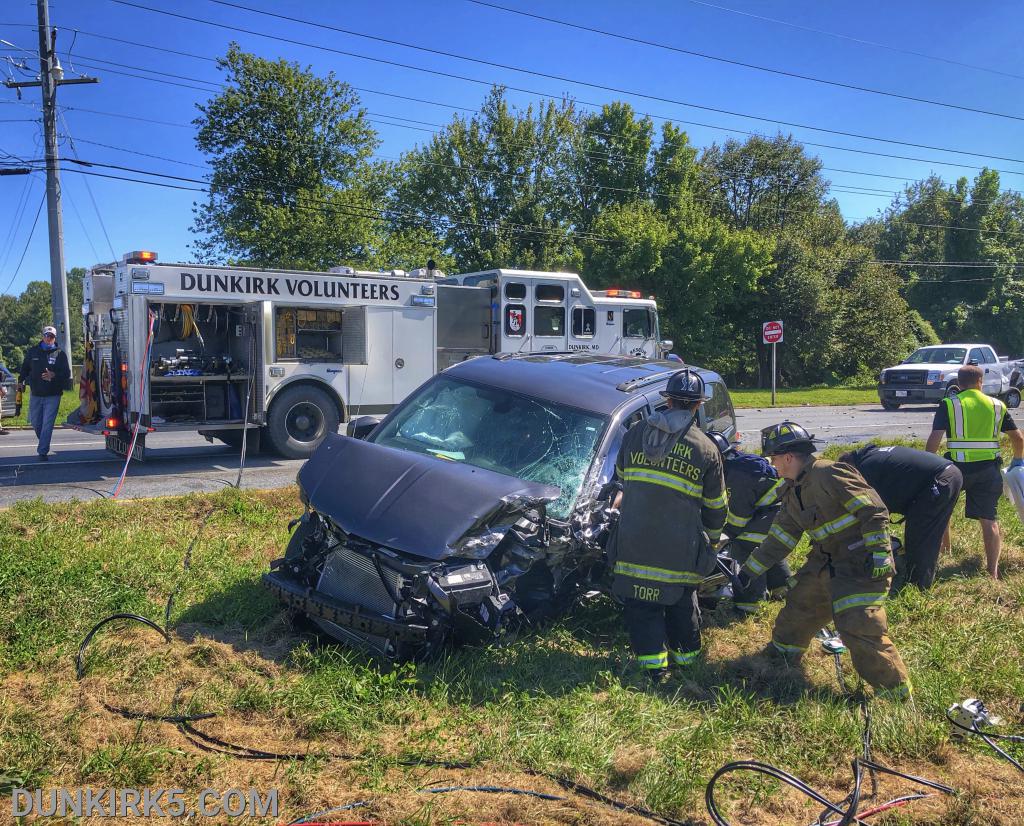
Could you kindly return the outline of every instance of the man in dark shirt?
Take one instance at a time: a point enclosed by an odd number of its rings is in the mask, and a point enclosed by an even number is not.
[[[947,458],[952,460],[961,471],[966,498],[965,516],[969,519],[976,519],[981,523],[988,571],[994,580],[999,578],[999,559],[1001,551],[1001,534],[997,519],[997,504],[1002,491],[1000,437],[1003,432],[1009,437],[1014,457],[1009,467],[1024,466],[1024,438],[1002,401],[984,394],[981,389],[984,372],[976,365],[966,365],[958,370],[958,384],[964,389],[956,396],[944,398],[935,415],[932,432],[927,441],[926,450],[937,453],[944,437],[947,442]]]
[[[912,584],[923,590],[929,589],[934,581],[939,553],[950,518],[963,484],[962,473],[953,463],[932,453],[907,447],[868,445],[855,451],[842,455],[839,460],[855,467],[878,494],[889,512],[905,515],[905,532],[904,536],[906,569],[896,575],[892,588],[894,592],[906,584]]]
[[[39,461],[48,461],[51,438],[62,395],[71,378],[68,356],[56,346],[56,330],[52,325],[43,328],[41,341],[26,352],[18,380],[23,387],[27,381],[30,388],[29,420],[39,440],[37,450]]]

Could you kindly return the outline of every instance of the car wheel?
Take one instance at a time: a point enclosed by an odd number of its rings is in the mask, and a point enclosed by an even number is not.
[[[889,411],[893,411],[897,410],[901,407],[901,403],[883,400],[882,399],[881,404],[884,410]]]
[[[945,396],[949,398],[953,397],[959,394],[960,390],[959,386],[954,383],[950,383],[947,387],[946,391]]]
[[[1008,408],[1015,409],[1019,407],[1021,402],[1021,393],[1019,389],[1015,388],[1011,388],[1007,393],[1005,397],[1005,403]]]
[[[308,458],[328,434],[337,432],[340,421],[340,414],[337,406],[327,391],[307,385],[301,385],[284,389],[271,405],[268,415],[267,436],[274,451],[286,458],[299,459]]]

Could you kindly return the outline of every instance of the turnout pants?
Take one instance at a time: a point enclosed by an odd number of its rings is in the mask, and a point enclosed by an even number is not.
[[[768,593],[783,593],[787,587],[792,574],[787,562],[784,560],[770,568],[763,574],[751,580],[750,585],[742,590],[734,590],[733,597],[735,608],[746,613],[756,612],[758,603],[765,599]],[[740,534],[729,543],[729,556],[742,565],[765,539],[774,519],[775,513],[771,512],[751,520]]]
[[[666,668],[671,664],[681,666],[692,664],[698,657],[701,647],[696,589],[688,586],[676,604],[666,605],[630,599],[624,600],[624,620],[633,650],[642,668],[651,670]]]
[[[951,465],[936,475],[934,484],[917,496],[907,508],[905,516],[905,532],[904,536],[906,573],[904,582],[894,583],[896,589],[910,583],[923,590],[930,588],[935,579],[937,563],[942,539],[963,485],[962,473],[956,466]]]
[[[887,620],[884,604],[890,579],[872,580],[862,573],[844,570],[836,571],[826,555],[814,547],[796,576],[797,582],[789,594],[773,629],[772,642],[776,649],[788,655],[798,655],[806,651],[817,631],[832,621],[849,651],[855,668],[859,675],[882,695],[905,697],[910,696],[911,686],[909,676],[901,657],[888,635]]]

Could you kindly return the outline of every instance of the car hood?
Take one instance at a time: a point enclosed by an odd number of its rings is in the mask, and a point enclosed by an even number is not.
[[[454,554],[453,546],[464,537],[494,525],[514,522],[521,513],[540,504],[556,500],[561,493],[558,487],[535,483],[464,464],[379,445],[331,433],[299,471],[297,480],[310,507],[333,521],[341,530],[376,544],[438,561]]]
[[[893,370],[910,371],[917,370],[927,372],[945,372],[958,370],[961,365],[955,363],[951,364],[942,363],[938,364],[908,363],[905,363],[886,368],[886,370]]]

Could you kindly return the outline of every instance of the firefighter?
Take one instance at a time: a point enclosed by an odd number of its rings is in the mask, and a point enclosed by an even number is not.
[[[832,619],[851,655],[855,670],[881,695],[896,698],[910,698],[911,682],[899,653],[888,636],[885,602],[893,569],[888,531],[888,514],[877,494],[852,466],[814,457],[814,438],[800,425],[787,421],[761,431],[763,453],[769,455],[780,476],[790,481],[782,493],[782,507],[765,540],[741,568],[740,580],[745,584],[793,552],[804,532],[810,535],[811,549],[778,616],[772,634],[772,648],[796,662],[819,630]]]
[[[974,364],[962,366],[958,372],[958,384],[963,389],[957,396],[944,398],[935,415],[925,449],[936,454],[945,436],[947,449],[946,458],[951,459],[962,474],[966,499],[965,516],[981,523],[988,572],[993,579],[999,579],[999,561],[1001,550],[1001,533],[997,518],[997,504],[1003,490],[999,438],[1003,432],[1009,436],[1014,457],[1010,467],[1024,466],[1024,438],[1002,401],[983,394],[982,389],[983,370]]]
[[[838,461],[854,466],[877,493],[891,514],[905,515],[904,554],[905,566],[897,565],[897,574],[893,583],[893,592],[906,584],[911,584],[922,590],[930,588],[934,581],[940,548],[952,513],[963,484],[963,477],[959,469],[951,462],[928,452],[907,447],[867,445],[855,451],[842,455]]]
[[[780,493],[785,480],[779,478],[769,461],[760,456],[742,452],[720,432],[710,432],[709,436],[722,454],[728,506],[723,542],[728,542],[728,555],[738,563],[744,563],[750,555],[766,538],[773,521],[780,508]],[[733,603],[735,608],[744,613],[753,613],[768,593],[777,596],[785,593],[792,573],[784,560],[769,569],[765,574],[754,578],[748,587],[741,589],[734,586]]]
[[[613,592],[624,604],[624,619],[635,656],[652,681],[660,684],[668,675],[669,664],[682,668],[695,662],[701,650],[696,586],[715,566],[714,544],[718,541],[727,514],[721,455],[696,423],[699,407],[704,398],[704,382],[698,373],[685,368],[672,375],[663,394],[668,400],[668,408],[633,426],[625,436],[617,458],[616,469],[623,486],[620,517],[614,549]]]

